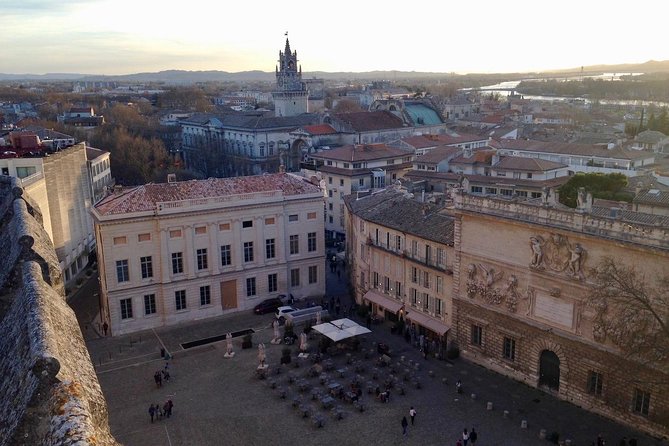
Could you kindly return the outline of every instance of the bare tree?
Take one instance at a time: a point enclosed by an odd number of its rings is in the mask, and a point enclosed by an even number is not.
[[[610,257],[604,257],[593,271],[594,282],[587,299],[587,304],[596,311],[593,326],[595,339],[602,341],[608,340],[617,346],[628,357],[647,365],[665,367],[669,361],[669,274],[663,274],[658,277],[650,277],[640,272],[634,267],[629,267]]]

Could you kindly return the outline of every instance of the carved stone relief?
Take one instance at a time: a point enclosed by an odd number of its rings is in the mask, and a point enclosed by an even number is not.
[[[546,237],[539,235],[530,236],[530,242],[531,256],[529,266],[532,269],[540,271],[545,270],[549,270],[558,273],[562,273],[575,280],[585,280],[585,270],[584,265],[587,256],[587,252],[579,242],[572,243],[564,236],[554,233]]]

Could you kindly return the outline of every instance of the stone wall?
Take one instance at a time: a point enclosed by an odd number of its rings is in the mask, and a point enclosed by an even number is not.
[[[559,390],[546,390],[558,397],[584,408],[648,432],[659,437],[669,436],[669,395],[666,391],[666,374],[630,361],[604,348],[596,348],[557,330],[547,330],[543,327],[522,321],[492,309],[486,309],[462,299],[454,299],[455,314],[454,331],[463,357],[467,359],[534,387],[539,387],[539,366],[541,352],[545,350],[555,352],[560,361]],[[637,415],[632,409],[633,394],[636,387],[651,394],[650,412],[648,416]],[[599,397],[588,392],[588,376],[591,371],[599,373],[603,376],[603,393]],[[503,357],[504,338],[515,339],[515,358],[510,360]],[[482,345],[478,346],[471,343],[471,324],[483,327]]]
[[[13,178],[0,177],[0,249],[4,258],[0,265],[0,390],[0,445],[117,445],[109,430],[106,404],[74,313],[65,301],[62,276],[52,243],[41,225],[41,215]]]

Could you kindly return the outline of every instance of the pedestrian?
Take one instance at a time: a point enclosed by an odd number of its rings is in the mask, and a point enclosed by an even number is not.
[[[411,425],[413,426],[415,423],[415,418],[417,413],[413,406],[412,405],[409,411],[410,416],[411,420]]]
[[[469,439],[471,443],[472,446],[475,446],[477,439],[478,436],[476,431],[474,427],[473,426],[469,435]]]
[[[103,324],[103,328],[104,336],[107,336],[108,327],[109,327],[107,322],[105,321]]]
[[[368,329],[371,327],[372,318],[371,317],[371,313],[369,313],[367,314],[366,325]]]
[[[596,441],[596,446],[605,446],[605,441],[602,435],[603,434],[598,434]]]
[[[469,440],[469,434],[467,429],[465,427],[462,434],[463,446],[467,446],[467,444]]]
[[[459,438],[456,443],[456,446],[463,446],[462,443],[462,442]]]
[[[154,380],[156,384],[157,388],[161,387],[162,381],[161,375],[159,371],[158,371],[154,373]]]
[[[404,416],[401,422],[401,424],[403,432],[403,436],[407,436],[407,432],[408,422],[406,418],[406,416]]]
[[[167,368],[165,369],[164,369],[162,373],[163,375],[163,379],[167,382],[169,381],[170,377],[169,370],[168,372]]]
[[[172,413],[173,403],[171,399],[168,399],[167,402],[168,407],[167,416],[170,417]]]
[[[170,417],[169,406],[167,401],[166,401],[163,406],[163,412],[165,416],[169,418]]]
[[[152,404],[151,404],[148,410],[150,415],[151,421],[152,424],[154,421],[154,417],[156,414],[156,407]]]

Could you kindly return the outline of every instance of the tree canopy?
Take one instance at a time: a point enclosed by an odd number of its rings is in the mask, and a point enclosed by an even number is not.
[[[578,189],[582,187],[585,188],[586,192],[590,192],[594,198],[599,198],[611,200],[631,202],[633,198],[632,194],[624,192],[624,188],[628,185],[627,176],[617,173],[606,174],[600,173],[577,173],[570,178],[567,182],[559,188],[559,199],[561,203],[573,208],[577,207],[577,201]]]

